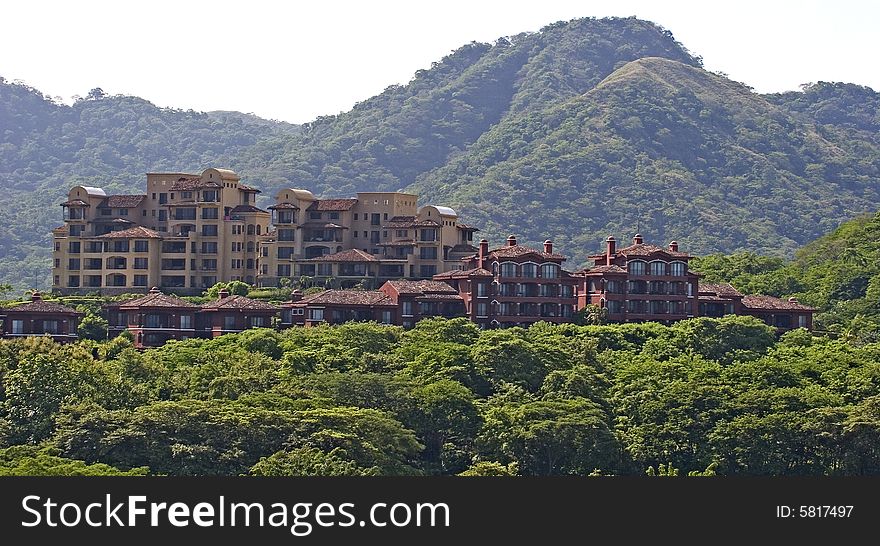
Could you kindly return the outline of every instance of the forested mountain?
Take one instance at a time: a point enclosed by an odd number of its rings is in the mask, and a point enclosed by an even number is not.
[[[869,89],[847,84],[814,84],[800,92],[763,96],[718,74],[711,73],[667,31],[649,22],[617,18],[561,21],[536,32],[501,38],[492,44],[470,43],[416,74],[407,85],[394,86],[339,115],[322,117],[298,127],[231,112],[201,113],[159,108],[137,97],[105,96],[97,90],[71,106],[58,105],[27,86],[0,82],[0,182],[13,193],[0,214],[0,281],[30,284],[35,271],[47,275],[51,228],[60,222],[59,199],[73,183],[88,183],[116,191],[140,189],[147,170],[199,170],[212,165],[228,166],[264,190],[264,200],[281,186],[303,187],[327,196],[345,196],[359,190],[414,190],[424,195],[423,201],[453,205],[492,240],[514,232],[530,244],[552,237],[577,266],[611,232],[625,239],[638,227],[648,240],[677,239],[686,250],[699,253],[749,250],[783,256],[856,215],[880,208],[880,95]]]

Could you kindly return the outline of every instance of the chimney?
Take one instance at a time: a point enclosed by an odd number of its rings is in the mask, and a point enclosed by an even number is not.
[[[42,301],[42,297],[40,292],[38,291],[34,291],[31,296],[31,301],[33,302]]]
[[[223,299],[228,298],[230,294],[228,290],[225,288],[221,288],[218,293],[219,299]]]
[[[636,245],[643,244],[643,238],[641,234],[636,234],[633,238],[633,244]]]
[[[517,240],[515,236],[514,235],[510,235],[507,239],[506,244],[506,246],[510,247],[518,245],[517,244]]]
[[[301,290],[297,289],[291,293],[290,301],[294,302],[299,301],[303,298],[303,294]]]
[[[154,286],[154,287],[151,288],[149,292],[151,294],[160,294],[161,292],[159,288]]]
[[[482,239],[479,243],[478,259],[477,268],[485,268],[485,261],[488,254],[488,242],[486,239]]]
[[[553,252],[553,245],[552,241],[548,239],[544,243],[544,253],[548,254],[552,254]]]
[[[789,297],[788,300],[789,304],[790,303],[798,304],[799,302],[797,298],[795,297]]]
[[[606,265],[612,265],[613,258],[616,253],[616,241],[614,237],[609,235],[606,240]]]
[[[673,252],[678,252],[679,249],[677,241],[671,241],[669,244],[669,250]]]

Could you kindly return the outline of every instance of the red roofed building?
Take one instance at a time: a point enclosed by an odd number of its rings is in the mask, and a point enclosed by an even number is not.
[[[2,322],[0,329],[0,335],[7,339],[12,338],[49,335],[57,342],[70,342],[78,339],[77,331],[79,320],[83,315],[75,310],[60,304],[43,300],[40,292],[33,292],[30,302],[0,310],[0,318]]]
[[[339,324],[352,321],[373,321],[385,324],[397,324],[399,320],[398,308],[389,296],[382,292],[374,290],[325,290],[304,297],[295,292],[292,301],[282,304],[282,326],[313,326],[323,324]]]
[[[169,340],[182,340],[200,336],[196,324],[196,316],[199,310],[198,306],[174,296],[164,294],[155,286],[146,296],[105,306],[109,321],[108,331],[112,338],[126,329],[134,335],[136,348],[159,347]]]
[[[198,322],[201,329],[205,331],[209,337],[216,337],[228,333],[237,333],[250,328],[268,328],[273,326],[273,318],[277,317],[281,311],[281,307],[257,300],[238,295],[230,295],[226,289],[220,289],[218,299],[201,305]]]
[[[445,282],[433,280],[395,280],[385,282],[379,290],[388,296],[397,307],[400,320],[399,324],[410,329],[415,323],[424,318],[435,317],[453,318],[466,316],[464,300],[458,291]]]
[[[699,275],[690,271],[687,264],[693,257],[678,250],[678,243],[673,241],[666,248],[644,243],[642,235],[635,235],[632,245],[618,249],[614,237],[609,236],[606,242],[606,253],[588,256],[595,263],[591,266],[574,274],[578,277],[578,309],[584,308],[587,304],[597,305],[607,310],[609,320],[613,322],[652,321],[667,323],[696,316],[699,312],[697,300]]]
[[[466,258],[461,272],[452,271],[437,275],[433,279],[445,282],[458,291],[466,305],[465,313],[479,324],[489,326],[526,326],[538,321],[559,322],[571,322],[577,301],[575,294],[576,278],[562,268],[561,264],[566,258],[562,255],[554,252],[552,242],[546,240],[541,251],[517,243],[517,239],[511,235],[504,246],[490,250],[486,240],[480,241],[477,253]]]

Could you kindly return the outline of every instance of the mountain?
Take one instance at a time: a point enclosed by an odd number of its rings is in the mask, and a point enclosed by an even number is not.
[[[75,183],[99,185],[113,191],[138,191],[148,170],[200,170],[210,165],[228,166],[264,190],[263,203],[281,186],[298,186],[326,196],[346,196],[361,190],[413,190],[431,202],[453,205],[492,240],[514,233],[530,244],[552,237],[577,265],[611,232],[624,239],[638,229],[650,240],[677,239],[687,251],[699,252],[749,250],[783,256],[858,214],[880,208],[880,95],[869,89],[847,84],[815,84],[795,93],[759,95],[746,86],[701,69],[701,62],[662,27],[630,17],[564,21],[489,43],[470,43],[415,74],[407,85],[396,85],[342,113],[296,127],[234,112],[203,113],[159,108],[137,97],[105,96],[98,88],[71,106],[57,104],[25,85],[0,81],[0,181],[12,195],[0,216],[0,281],[24,283],[48,264],[50,229],[60,222],[59,198]]]

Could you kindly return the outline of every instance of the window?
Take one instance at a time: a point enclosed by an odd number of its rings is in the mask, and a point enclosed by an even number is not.
[[[12,322],[12,334],[24,334],[24,321],[19,319],[13,319]]]
[[[387,221],[388,219],[388,213],[384,213],[383,216],[383,220]],[[388,200],[385,200],[385,204],[388,205]]]
[[[201,270],[212,271],[217,271],[217,259],[202,259]]]
[[[80,253],[81,243],[79,242],[69,242],[69,247],[68,252],[72,254],[78,254]]]
[[[216,242],[202,242],[201,253],[206,254],[217,254],[217,249],[218,247]]]
[[[192,329],[193,319],[193,315],[180,315],[180,329]]]
[[[805,315],[798,315],[798,327],[801,328],[807,328],[807,316]]]
[[[193,197],[193,192],[189,191],[183,191],[185,192],[181,192],[181,198],[184,199],[192,199]]]
[[[329,219],[332,220],[339,220],[340,216],[339,212],[330,212],[328,215]]]
[[[204,190],[202,193],[203,201],[208,202],[215,202],[219,201],[219,192],[216,190]]]
[[[512,262],[505,262],[501,264],[500,272],[501,271],[500,275],[503,277],[515,277],[517,268],[516,264]]]
[[[683,262],[677,261],[670,264],[670,275],[675,276],[684,276],[686,273],[686,264]]]
[[[661,261],[652,261],[649,265],[649,269],[650,275],[662,276],[666,274],[666,264]]]
[[[374,213],[370,215],[370,224],[373,225],[380,225],[381,219],[381,215],[378,213]]]
[[[427,260],[436,260],[438,255],[437,247],[421,247],[419,255],[420,259]]]
[[[69,235],[73,237],[81,236],[84,231],[85,226],[73,224],[69,226]]]
[[[476,289],[477,297],[488,297],[488,287],[487,283],[483,282],[478,282],[480,283],[476,283]]]
[[[358,220],[358,213],[353,213],[353,220],[356,221]]]
[[[383,310],[381,314],[381,322],[384,324],[392,324],[393,319],[393,315],[392,311]]]
[[[359,238],[358,237],[359,232],[358,231],[354,231],[353,233],[353,237],[355,238]]]
[[[218,236],[218,226],[216,225],[207,224],[202,226],[202,236]]]
[[[308,309],[308,319],[311,321],[324,321],[324,311],[323,307],[318,309]]]
[[[68,269],[71,270],[79,270],[80,268],[80,259],[78,258],[70,258],[68,264]]]
[[[103,207],[100,211],[100,214],[103,216],[111,216],[112,214],[112,209],[104,208]]]
[[[541,276],[544,278],[558,278],[560,269],[559,265],[552,263],[548,264],[543,264],[541,267]]]
[[[521,273],[522,277],[532,278],[537,277],[537,265],[532,263],[526,263],[521,265]]]
[[[129,252],[130,246],[128,240],[117,240],[112,243],[111,247],[113,252],[125,253]]]
[[[434,265],[420,265],[420,277],[424,278],[428,278],[432,277],[437,274],[437,267]]]
[[[167,195],[166,193],[160,193],[159,196],[159,203],[162,204],[166,204],[168,200]]]
[[[413,301],[402,301],[401,304],[401,314],[404,316],[413,316]]]
[[[242,269],[242,260],[240,259],[232,259],[231,262],[231,269]]]
[[[562,285],[560,288],[560,296],[564,298],[569,298],[573,296],[573,287],[570,285]]]
[[[237,325],[236,324],[236,319],[235,315],[225,315],[223,322],[223,330],[235,330]]]
[[[376,244],[380,242],[379,231],[371,231],[370,234],[370,241],[372,244]]]
[[[395,235],[398,238],[407,238],[408,236],[408,231],[406,230],[396,230]]]
[[[202,219],[219,219],[219,209],[215,207],[208,208],[202,208]]]
[[[134,269],[148,269],[148,258],[134,258]]]
[[[148,283],[148,275],[134,275],[133,286],[140,287],[146,287]]]
[[[129,210],[126,208],[121,208],[123,209],[118,209],[118,215],[121,216],[128,216]]]
[[[309,215],[309,219],[312,220],[319,220],[323,217],[321,212],[310,212]]]
[[[134,252],[149,252],[149,241],[143,240],[136,240],[134,244]]]
[[[167,211],[165,210],[161,210],[159,211],[158,220],[159,222],[163,222],[167,221]]]
[[[263,316],[250,316],[249,321],[250,327],[255,328],[260,328],[268,326],[267,321],[267,317]]]
[[[277,236],[277,241],[295,241],[295,229],[278,229]]]
[[[630,275],[645,275],[646,265],[644,261],[635,260],[628,263],[628,271]]]
[[[317,266],[317,276],[324,276],[329,277],[333,276],[332,263],[318,263]]]
[[[420,229],[420,241],[426,242],[437,241],[436,231],[435,229]]]
[[[278,259],[289,260],[294,253],[294,247],[278,247],[277,252]]]
[[[481,302],[476,304],[476,316],[482,318],[488,316],[488,304],[484,302]]]
[[[279,264],[277,267],[277,276],[282,277],[291,277],[291,264]]]

